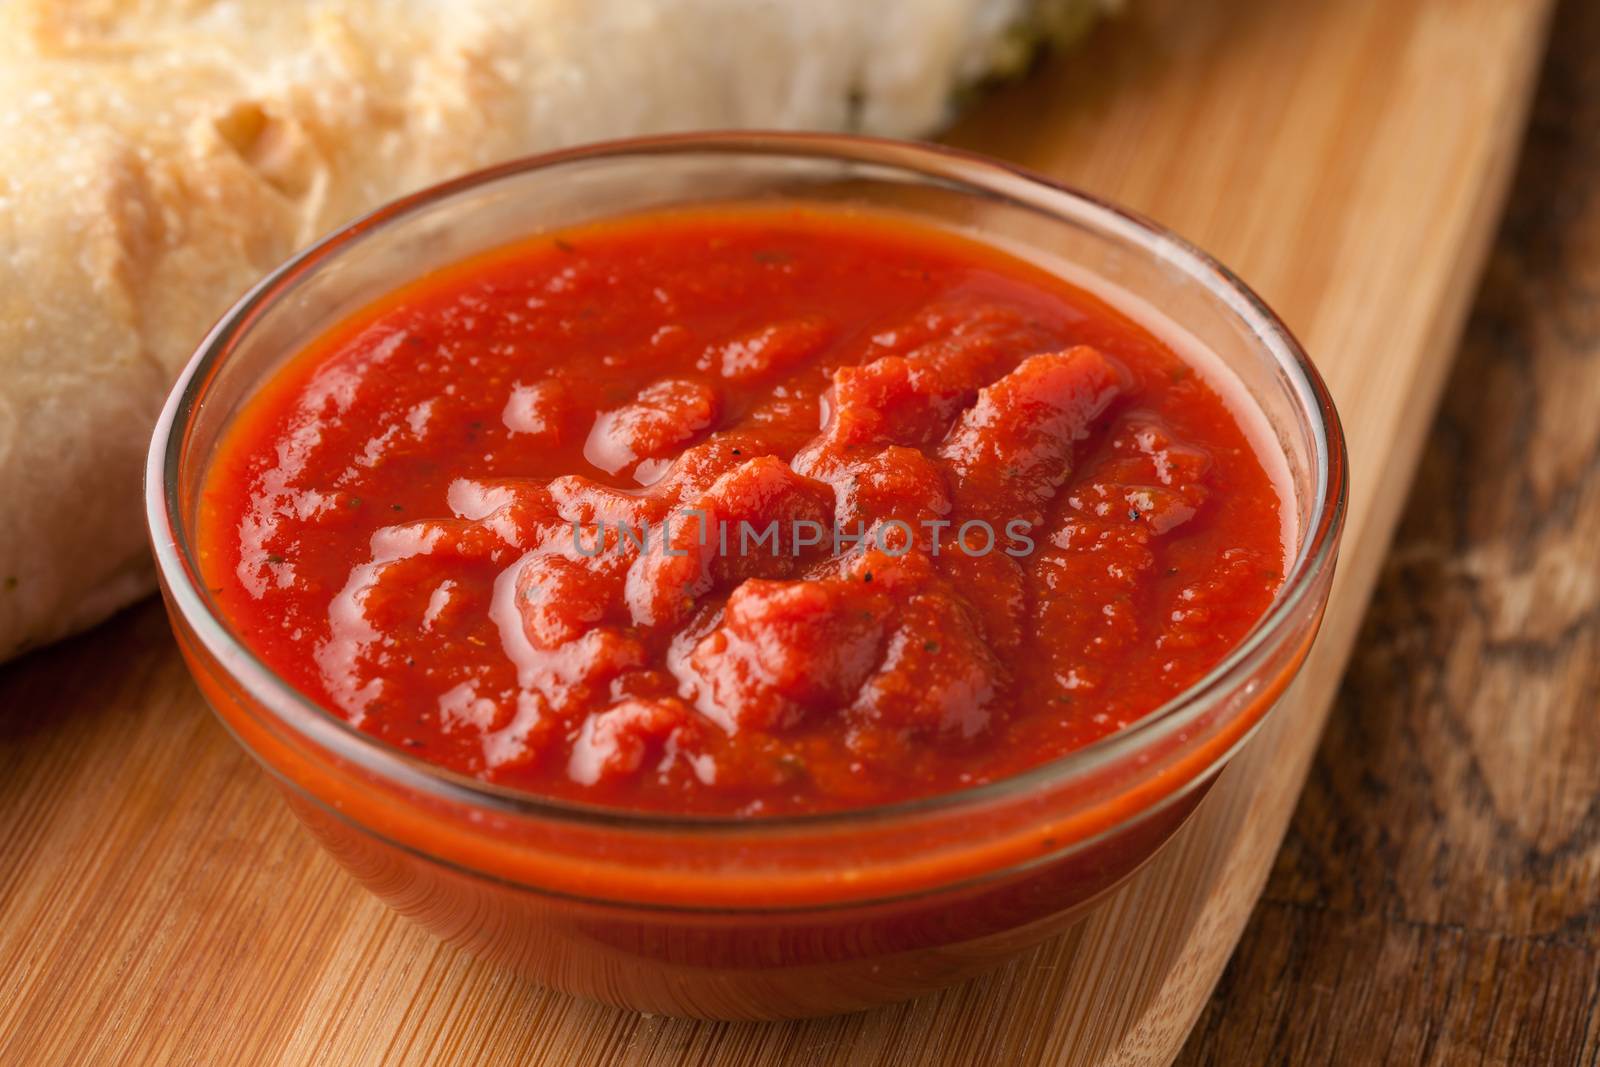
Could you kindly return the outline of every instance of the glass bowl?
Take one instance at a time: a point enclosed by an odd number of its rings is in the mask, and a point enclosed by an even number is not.
[[[637,1010],[710,1018],[799,1018],[905,999],[982,970],[1065,928],[1163,846],[1278,700],[1305,657],[1326,605],[1344,509],[1346,458],[1336,412],[1315,369],[1284,326],[1247,287],[1205,254],[1144,219],[1021,170],[948,149],[850,137],[733,132],[643,139],[565,150],[473,174],[398,201],[334,233],[276,270],[242,299],[206,338],[165,404],[149,453],[145,504],[163,591],[180,647],[202,692],[233,736],[273,774],[292,808],[338,861],[391,906],[443,937],[554,988]],[[422,762],[353,728],[278,678],[221,615],[200,578],[193,547],[201,482],[213,447],[238,410],[286,358],[329,326],[400,284],[486,249],[586,220],[678,206],[749,200],[867,206],[969,234],[1068,276],[1199,358],[1250,410],[1285,490],[1293,564],[1268,614],[1207,677],[1132,727],[1007,780],[909,802],[828,814],[748,819],[634,813],[554,801],[495,787]]]

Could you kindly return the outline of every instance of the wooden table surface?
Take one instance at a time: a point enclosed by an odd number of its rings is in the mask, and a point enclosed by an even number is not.
[[[538,991],[425,936],[363,894],[296,828],[265,780],[204,711],[153,605],[0,671],[0,1063],[473,1062],[711,1064],[1165,1062],[1180,1045],[1234,943],[1272,861],[1406,487],[1448,361],[1500,206],[1548,0],[1237,0],[1215,11],[1189,0],[1143,0],[1084,54],[998,95],[955,133],[956,141],[1039,167],[1150,212],[1216,252],[1259,286],[1319,357],[1352,430],[1352,517],[1329,623],[1295,693],[1224,777],[1175,843],[1083,926],[982,979],[895,1009],[792,1026],[706,1026],[616,1012]],[[1395,713],[1375,719],[1367,760],[1408,775],[1449,775],[1391,821],[1379,860],[1391,879],[1357,891],[1336,880],[1329,899],[1404,899],[1376,914],[1424,946],[1394,872],[1426,886],[1431,862],[1544,848],[1558,828],[1587,825],[1562,781],[1541,782],[1531,817],[1504,762],[1536,764],[1535,739],[1509,730],[1510,701],[1465,685],[1481,709],[1432,736],[1391,735]],[[1315,970],[1301,999],[1269,1004],[1285,964],[1248,955],[1227,982],[1239,990],[1204,1018],[1196,1054],[1226,1064],[1319,1058],[1328,1048],[1306,1015],[1342,1012],[1330,1027],[1390,1004],[1359,975]],[[1518,643],[1517,610],[1543,625],[1556,615],[1562,574],[1537,571],[1484,617],[1494,648]],[[1385,942],[1381,963],[1426,991],[1466,967],[1491,1018],[1499,1003],[1477,957],[1402,956]],[[1540,390],[1557,433],[1583,419],[1566,380]],[[1408,839],[1409,821],[1450,807],[1448,828],[1480,837]],[[1532,481],[1558,515],[1577,514],[1559,468]],[[1334,776],[1338,815],[1382,779]],[[1507,915],[1548,924],[1553,909],[1506,890]],[[1526,442],[1495,437],[1474,461],[1499,462]],[[1539,870],[1581,889],[1558,847]],[[1314,870],[1343,839],[1320,836],[1321,850],[1293,848]],[[1495,557],[1475,555],[1468,593],[1478,597]],[[1283,1020],[1314,1029],[1289,1035],[1293,1058],[1275,1051]],[[1234,1031],[1235,1003],[1260,1009],[1258,1024]],[[1458,888],[1461,905],[1492,909],[1496,896]],[[1425,589],[1430,612],[1452,603],[1442,580]],[[1505,374],[1496,399],[1522,396],[1528,381]],[[1401,663],[1386,667],[1409,685],[1427,672]],[[1368,999],[1332,1003],[1347,981]],[[1430,1025],[1400,1004],[1402,1028]],[[1548,328],[1581,335],[1581,315]],[[1262,943],[1285,952],[1281,923]],[[1528,683],[1520,699],[1558,699]]]
[[[1469,1063],[1592,1065],[1600,1061],[1600,63],[1600,3],[1566,0],[1557,13],[1532,121],[1504,223],[1411,498],[1291,831],[1243,939],[1179,1060],[1180,1064]]]

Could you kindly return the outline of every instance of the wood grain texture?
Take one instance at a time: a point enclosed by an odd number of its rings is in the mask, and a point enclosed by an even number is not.
[[[1595,1064],[1600,1061],[1600,508],[1600,67],[1600,6],[1572,0],[1560,8],[1515,190],[1421,472],[1303,800],[1254,919],[1180,1061],[1190,1065],[1282,1062]]]
[[[1262,290],[1317,355],[1344,412],[1352,446],[1352,508],[1341,572],[1323,636],[1292,698],[1226,774],[1175,844],[1080,928],[984,978],[908,1005],[850,1017],[783,1026],[694,1024],[630,1015],[543,993],[430,940],[368,898],[300,831],[263,778],[210,718],[184,675],[155,606],[141,606],[94,633],[0,671],[0,1062],[822,1064],[1167,1062],[1181,1045],[1249,915],[1291,812],[1418,455],[1500,204],[1542,38],[1547,0],[1342,0],[1338,3],[1140,1],[1128,19],[1096,35],[1086,50],[991,98],[954,133],[956,142],[1021,161],[1146,211],[1216,252]]]

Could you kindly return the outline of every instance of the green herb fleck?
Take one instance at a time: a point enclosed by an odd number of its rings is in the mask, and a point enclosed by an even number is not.
[[[1130,521],[1137,522],[1140,517],[1140,513],[1138,509],[1134,508],[1130,508],[1128,512],[1128,517]]]
[[[930,640],[924,643],[923,647],[924,651],[931,653],[938,653],[940,649],[939,642]]]
[[[276,553],[268,553],[266,558],[269,563],[276,564],[281,564],[285,562],[285,558],[281,555]]]
[[[359,496],[351,496],[347,502],[347,507],[354,508],[361,506],[362,500]]]
[[[867,571],[864,575],[864,582],[869,583],[873,582],[873,575],[871,571]]]
[[[390,505],[391,509],[396,512],[401,512],[404,510],[402,504],[395,503]]]
[[[566,253],[572,253],[576,251],[575,245],[563,239],[558,237],[553,242],[555,247],[559,250]]]
[[[777,757],[778,767],[786,774],[790,776],[800,776],[806,774],[808,769],[804,760],[796,754],[790,753],[784,753]]]

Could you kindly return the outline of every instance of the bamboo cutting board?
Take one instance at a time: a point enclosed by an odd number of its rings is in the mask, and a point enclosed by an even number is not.
[[[989,976],[900,1008],[790,1025],[698,1024],[632,1015],[541,992],[436,942],[386,911],[320,853],[261,774],[212,720],[181,666],[158,607],[147,603],[87,636],[0,669],[0,1063],[366,1063],[701,1064],[1166,1063],[1176,1052],[1233,947],[1279,844],[1407,485],[1500,203],[1548,17],[1549,0],[1135,0],[1129,15],[1026,82],[993,95],[951,135],[956,143],[1019,161],[1149,213],[1215,252],[1261,291],[1305,341],[1331,383],[1350,434],[1353,491],[1341,571],[1323,635],[1289,701],[1227,772],[1175,843],[1081,927]]]

